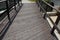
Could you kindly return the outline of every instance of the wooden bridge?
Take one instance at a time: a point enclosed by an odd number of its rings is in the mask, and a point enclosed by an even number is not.
[[[42,15],[39,10],[36,4],[34,3],[25,3],[22,8],[19,12],[15,19],[10,27],[8,31],[3,39],[4,40],[56,40],[50,33],[51,27],[50,29],[49,25],[47,21],[43,19]]]
[[[51,34],[51,30],[53,29],[50,26],[47,20],[43,18],[44,15],[43,14],[42,12],[40,12],[40,8],[37,5],[36,3],[23,3],[23,5],[22,8],[20,10],[18,10],[20,7],[17,7],[17,9],[15,8],[9,13],[10,15],[11,20],[8,20],[8,18],[6,19],[6,21],[2,23],[0,26],[1,26],[1,29],[3,25],[5,25],[7,21],[8,22],[8,21],[12,21],[12,22],[10,23],[11,25],[9,27],[5,35],[4,35],[4,38],[3,35],[1,36],[1,33],[0,33],[0,37],[2,40],[57,40],[57,38]],[[18,14],[15,14],[16,12],[18,12]],[[15,16],[13,16],[14,14]],[[15,16],[17,17],[15,18]],[[14,19],[14,21],[12,21]],[[14,17],[12,18],[12,17]],[[17,6],[17,5],[16,5]],[[16,15],[17,15],[17,16]],[[15,19],[14,19],[15,18]],[[8,21],[7,20],[8,20]],[[2,30],[2,29],[1,30]],[[3,38],[2,37],[3,37]]]

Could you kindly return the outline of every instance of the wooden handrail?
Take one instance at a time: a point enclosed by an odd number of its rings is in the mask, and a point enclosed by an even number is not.
[[[57,27],[57,26],[52,20],[45,10],[41,5],[39,5],[42,9],[46,15],[44,16],[46,16],[50,19],[52,23],[55,27],[56,29],[60,31]]]
[[[55,36],[57,39],[58,40],[58,39],[54,32],[55,30],[55,28],[58,32],[59,33],[60,33],[60,29],[57,27],[57,23],[54,23],[52,19],[50,17],[51,15],[55,16],[59,16],[57,17],[59,18],[60,14],[60,11],[54,7],[50,4],[43,0],[41,0],[44,4],[45,2],[45,6],[46,5],[56,10],[56,12],[46,12],[46,11],[43,7],[43,5],[42,7],[43,3],[42,5],[41,5],[39,1],[37,2],[38,6],[42,9],[40,10],[43,11],[44,15],[44,19],[49,18],[50,22],[51,21],[53,25],[52,31],[51,29],[51,34]],[[58,19],[57,19],[58,22],[59,19]],[[50,15],[50,13],[51,13],[51,14]]]
[[[46,13],[50,16],[60,16],[60,14],[56,12],[48,12]]]
[[[46,1],[42,0],[45,4],[51,7],[57,11],[57,14],[54,15],[60,15],[60,11],[48,3]],[[60,34],[60,30],[54,22],[53,22],[47,13],[44,14],[47,14],[47,15],[55,27],[58,31]]]

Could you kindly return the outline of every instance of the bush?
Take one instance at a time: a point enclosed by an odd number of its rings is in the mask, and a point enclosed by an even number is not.
[[[43,0],[50,3],[52,1],[50,0]]]
[[[48,11],[52,11],[54,9],[52,8],[44,3],[44,2],[40,0],[40,3],[43,8],[48,12]],[[50,0],[43,0],[49,3],[50,5],[54,6],[54,3]]]
[[[37,0],[28,0],[33,2],[34,1],[35,2]]]

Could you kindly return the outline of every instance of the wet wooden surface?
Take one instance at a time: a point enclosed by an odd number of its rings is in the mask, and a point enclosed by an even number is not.
[[[42,14],[43,13],[40,13],[39,9],[35,3],[25,3],[22,8],[19,12],[17,16],[10,27],[3,39],[4,40],[56,40],[55,37],[53,37],[50,33],[51,29],[47,21],[43,19]]]

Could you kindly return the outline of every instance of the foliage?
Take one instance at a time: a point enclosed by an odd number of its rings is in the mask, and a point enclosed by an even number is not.
[[[45,0],[43,1],[50,2],[51,2],[51,0]]]
[[[37,0],[28,0],[34,2]]]
[[[51,0],[45,0],[43,1],[50,2],[51,2]],[[35,0],[28,0],[31,1],[37,1]],[[39,1],[41,0],[37,0]]]

